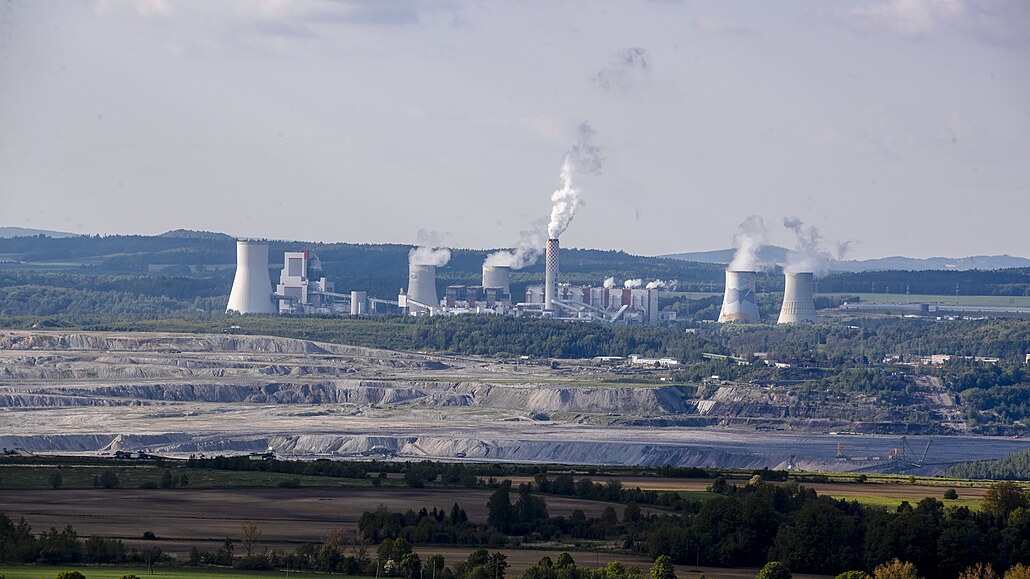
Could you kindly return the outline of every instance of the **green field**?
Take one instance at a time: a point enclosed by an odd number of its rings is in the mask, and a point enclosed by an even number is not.
[[[841,294],[816,294],[820,296],[843,298],[858,296],[862,302],[877,304],[919,304],[923,303],[932,304],[969,306],[1009,306],[1030,307],[1030,296],[991,296],[955,295],[911,295],[895,293],[858,293],[843,293]]]
[[[135,489],[146,483],[159,484],[164,471],[170,471],[173,478],[186,473],[189,483],[187,488],[200,489],[253,488],[277,487],[280,483],[297,478],[301,487],[335,488],[350,487],[372,487],[371,479],[338,478],[334,477],[301,475],[261,471],[239,471],[187,468],[183,466],[162,467],[151,464],[102,466],[81,464],[65,465],[36,465],[0,464],[0,488],[24,490],[51,488],[50,477],[55,473],[60,473],[62,481],[57,493],[62,489],[95,489],[94,478],[106,471],[116,472],[119,481],[118,488]]]
[[[98,567],[67,565],[57,565],[53,566],[0,566],[0,577],[7,579],[51,579],[64,570],[80,571],[87,579],[117,579],[126,574],[134,574],[140,578],[159,577],[173,578],[178,577],[187,577],[191,579],[237,579],[279,577],[287,577],[286,571],[241,571],[229,569],[199,568],[200,569],[184,568],[155,567],[152,573],[145,567]],[[289,577],[321,577],[326,575],[316,573],[291,571]]]

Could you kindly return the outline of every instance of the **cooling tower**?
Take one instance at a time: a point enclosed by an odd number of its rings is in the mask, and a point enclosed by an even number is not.
[[[506,293],[510,293],[510,285],[509,281],[511,266],[499,266],[483,265],[482,286],[485,288],[501,288]]]
[[[268,242],[237,240],[237,267],[226,311],[230,312],[234,311],[242,314],[275,313],[277,309],[271,298],[273,294],[268,267]]]
[[[429,265],[409,264],[409,282],[407,295],[407,299],[416,301],[427,306],[438,307],[440,303],[437,292],[435,275],[436,269],[436,265]],[[425,310],[423,308],[416,306],[410,309]]]
[[[813,273],[807,272],[803,273],[785,273],[785,281],[784,300],[779,314],[778,323],[783,324],[796,324],[805,322],[816,323],[817,317],[814,302],[813,279]]]
[[[547,239],[545,250],[545,276],[544,311],[552,311],[557,308],[553,303],[557,298],[559,262],[559,239]]]
[[[718,321],[721,323],[726,322],[758,322],[761,318],[756,300],[755,287],[756,287],[755,272],[745,271],[733,271],[727,270],[725,274],[726,278],[724,300]]]

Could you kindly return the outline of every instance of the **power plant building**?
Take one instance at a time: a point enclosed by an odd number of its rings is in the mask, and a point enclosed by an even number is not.
[[[324,277],[320,260],[314,252],[305,250],[301,251],[284,252],[284,264],[276,290],[276,296],[279,302],[279,313],[323,314],[338,313],[335,301],[334,284]]]
[[[254,314],[269,314],[276,313],[268,265],[268,243],[261,241],[237,240],[237,266],[233,283],[226,309],[227,313]]]
[[[553,317],[567,319],[580,319],[638,324],[656,324],[675,321],[675,312],[659,312],[659,289],[631,288],[613,288],[586,286],[573,286],[569,284],[556,284],[555,289],[556,294],[553,303],[555,311]],[[543,305],[546,293],[546,286],[531,285],[526,288],[526,305]]]

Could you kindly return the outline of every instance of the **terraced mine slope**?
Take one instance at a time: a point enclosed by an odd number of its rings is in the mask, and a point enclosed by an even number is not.
[[[837,437],[818,433],[894,423],[897,419],[871,404],[827,402],[814,419],[791,419],[794,402],[786,392],[743,384],[723,384],[700,399],[698,386],[617,383],[611,370],[588,363],[551,365],[396,352],[280,338],[247,336],[0,331],[0,446],[36,452],[92,453],[137,450],[173,455],[274,451],[285,456],[351,458],[372,456],[572,463],[794,468],[837,470],[889,470],[913,466],[885,458],[898,444],[898,437],[857,436]],[[935,446],[919,472],[934,472],[955,461],[995,456],[1027,447],[1022,440],[951,437]],[[842,437],[847,443],[849,460],[840,460]],[[924,441],[909,437],[913,447],[923,450]]]

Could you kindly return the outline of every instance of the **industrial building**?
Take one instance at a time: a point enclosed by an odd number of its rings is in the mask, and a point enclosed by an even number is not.
[[[334,293],[334,284],[323,277],[321,262],[315,253],[304,250],[285,252],[284,261],[276,291],[279,313],[302,314],[322,314],[343,313],[341,306],[336,303],[336,298],[343,298],[343,295]]]
[[[674,322],[676,318],[675,312],[665,312],[659,311],[658,299],[659,289],[629,288],[616,288],[585,286],[575,286],[557,283],[554,289],[555,294],[551,301],[552,307],[550,311],[544,310],[546,317],[634,324],[656,324]],[[543,305],[547,290],[546,285],[531,285],[527,287],[525,302],[515,306],[522,312],[531,311],[533,306],[539,307]]]

